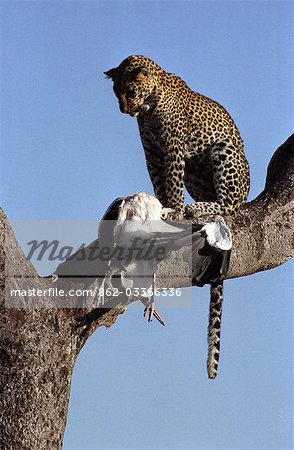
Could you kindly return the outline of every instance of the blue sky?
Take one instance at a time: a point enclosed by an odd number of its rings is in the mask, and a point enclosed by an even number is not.
[[[152,192],[135,119],[120,114],[110,83],[103,77],[103,71],[117,65],[130,54],[143,54],[152,58],[166,70],[181,76],[193,89],[218,101],[231,113],[242,135],[251,171],[251,200],[263,189],[267,165],[273,151],[293,132],[293,3],[281,1],[189,1],[25,2],[1,2],[1,203],[10,220],[98,220],[109,203],[116,197],[141,191]],[[292,423],[293,411],[293,267],[289,263],[274,270],[226,282],[219,375],[214,382],[206,378],[206,331],[209,293],[207,288],[193,288],[193,305],[188,308],[169,308],[162,311],[167,324],[165,328],[144,322],[141,308],[133,307],[109,330],[98,330],[83,349],[74,370],[68,422],[64,445],[64,450],[99,449],[293,449]]]

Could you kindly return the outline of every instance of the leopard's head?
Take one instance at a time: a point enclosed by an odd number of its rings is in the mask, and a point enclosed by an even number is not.
[[[153,103],[152,95],[157,84],[158,75],[162,69],[150,59],[143,56],[134,55],[124,59],[119,66],[104,72],[107,77],[113,80],[113,87],[115,94],[118,99],[121,112],[133,116],[137,116],[145,111],[149,110]]]

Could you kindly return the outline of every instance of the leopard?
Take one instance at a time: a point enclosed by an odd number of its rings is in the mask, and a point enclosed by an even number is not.
[[[165,208],[171,208],[170,218],[176,220],[195,219],[211,215],[232,215],[246,202],[250,184],[249,166],[244,151],[243,140],[233,119],[221,104],[199,93],[195,92],[177,75],[167,72],[151,59],[142,55],[130,55],[117,66],[103,73],[113,81],[113,89],[119,103],[120,112],[137,118],[139,131],[145,154],[147,168],[153,187],[155,195]],[[211,284],[210,293],[210,308],[208,332],[208,347],[207,369],[209,378],[214,379],[217,374],[220,346],[220,332],[223,296],[223,279]],[[184,206],[184,192],[185,188],[195,202]]]

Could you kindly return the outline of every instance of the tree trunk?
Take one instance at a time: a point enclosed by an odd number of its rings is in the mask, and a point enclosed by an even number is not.
[[[61,449],[66,422],[72,372],[78,353],[90,335],[100,326],[110,327],[124,310],[122,301],[114,307],[110,304],[107,309],[92,310],[79,308],[56,308],[50,298],[43,297],[38,308],[29,305],[29,299],[24,298],[22,308],[10,308],[5,303],[5,280],[7,276],[7,267],[15,267],[17,273],[24,274],[23,279],[12,279],[12,284],[16,287],[20,285],[28,287],[32,281],[35,288],[48,289],[53,285],[49,279],[39,277],[31,263],[27,261],[15,239],[5,214],[1,212],[0,220],[1,232],[0,250],[1,272],[0,326],[0,361],[1,365],[0,384],[0,448],[4,450],[36,450]],[[233,233],[233,251],[230,268],[227,278],[239,277],[270,269],[284,263],[293,256],[293,222],[294,136],[291,136],[275,153],[269,165],[267,179],[264,191],[254,200],[246,205],[233,217],[226,217],[226,221]],[[167,261],[161,262],[157,275],[161,287],[174,287],[190,285],[187,266],[172,254]],[[180,282],[173,276],[181,274]]]

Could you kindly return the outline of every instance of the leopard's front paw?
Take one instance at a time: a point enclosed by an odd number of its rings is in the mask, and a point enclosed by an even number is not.
[[[184,212],[185,219],[196,219],[203,215],[204,214],[200,212],[195,203],[191,203],[190,205],[186,205],[185,208],[185,214]]]
[[[194,204],[188,204],[187,206],[186,204],[185,211],[185,217],[191,219],[189,218],[193,218],[195,215],[195,209]]]
[[[179,210],[168,208],[166,209],[169,210],[164,213],[164,219],[172,220],[175,221],[179,221],[183,220],[184,216],[183,210]]]

